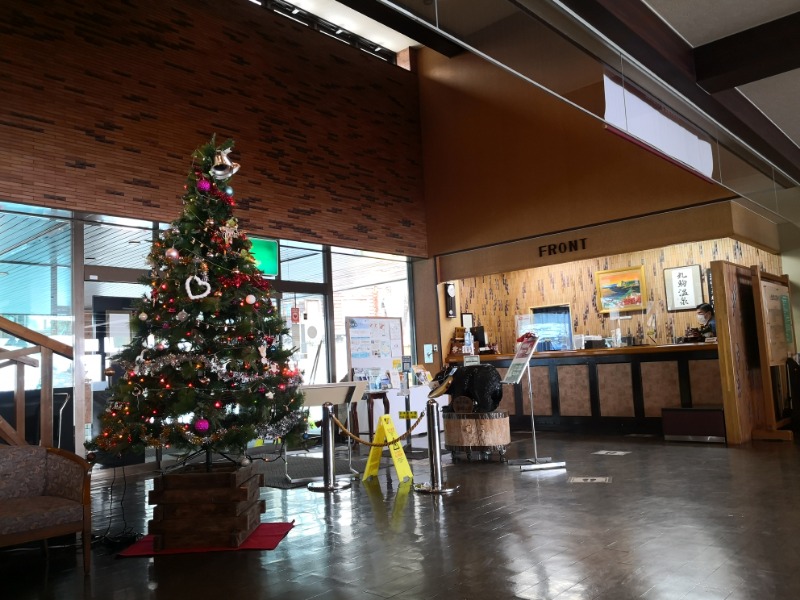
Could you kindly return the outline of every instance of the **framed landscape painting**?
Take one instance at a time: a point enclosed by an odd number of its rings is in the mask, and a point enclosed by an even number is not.
[[[599,312],[604,313],[644,310],[646,301],[646,291],[644,273],[644,267],[640,266],[595,272],[595,278],[597,289],[597,302]]]

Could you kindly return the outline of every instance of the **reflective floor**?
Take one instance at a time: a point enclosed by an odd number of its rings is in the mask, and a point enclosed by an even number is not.
[[[38,546],[0,551],[0,599],[97,599],[345,599],[537,599],[793,599],[800,598],[800,444],[788,442],[760,442],[737,449],[718,445],[666,443],[657,438],[601,437],[539,433],[538,454],[567,462],[567,470],[526,471],[493,461],[452,462],[450,455],[444,457],[445,482],[460,488],[448,497],[417,494],[397,482],[393,470],[384,468],[370,486],[355,480],[351,489],[333,494],[263,488],[267,509],[262,521],[295,521],[295,527],[275,550],[117,559],[116,548],[99,540],[94,544],[92,574],[84,579],[79,548],[52,548],[48,561]],[[94,533],[112,538],[126,528],[144,533],[150,511],[145,498],[153,480],[129,474],[123,484],[119,468],[116,480],[95,481]],[[532,456],[531,434],[516,434],[507,452],[510,458]],[[430,481],[428,459],[411,461],[417,483]],[[581,479],[611,477],[609,484]],[[602,450],[628,452],[615,455],[596,454]]]

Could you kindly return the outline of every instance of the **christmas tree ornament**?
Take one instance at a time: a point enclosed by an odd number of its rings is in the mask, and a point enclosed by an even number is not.
[[[176,319],[181,322],[186,320],[189,316],[189,314],[184,310],[182,310],[176,314]]]
[[[194,422],[194,426],[195,430],[199,433],[207,433],[210,427],[210,423],[206,418],[201,418]]]
[[[226,224],[220,227],[220,231],[226,244],[231,244],[234,237],[237,237],[238,233],[238,227],[236,221],[233,219],[231,219],[226,222]]]
[[[148,314],[144,312],[140,312],[138,316],[139,320],[144,321],[146,321],[148,318]]]
[[[203,280],[195,275],[193,275],[186,279],[185,283],[185,287],[188,297],[193,300],[201,299],[207,297],[211,292],[211,286],[208,282]],[[193,282],[196,284],[203,290],[197,294],[193,293],[191,287]]]
[[[169,260],[173,262],[177,262],[180,258],[180,252],[176,248],[172,247],[165,251],[165,257]]]
[[[252,295],[253,294],[248,294],[245,299],[246,303],[251,305],[255,303],[256,301],[256,296]]]
[[[233,196],[234,192],[233,188],[230,186],[226,186],[224,190],[225,194],[226,194],[229,196]]]
[[[213,177],[218,180],[223,180],[229,178],[239,170],[240,166],[238,163],[232,163],[228,157],[228,155],[231,150],[229,147],[223,150],[218,150],[215,154],[210,172]]]
[[[246,466],[251,464],[251,460],[248,456],[244,456],[239,460],[239,464],[242,466]]]
[[[199,191],[204,192],[208,192],[211,188],[211,182],[206,179],[200,179],[197,183],[197,187]]]

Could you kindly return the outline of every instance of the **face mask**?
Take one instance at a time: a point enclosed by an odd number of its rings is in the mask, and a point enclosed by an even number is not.
[[[706,318],[707,317],[703,314],[698,314],[697,317],[698,323],[701,325],[705,325],[707,321]]]

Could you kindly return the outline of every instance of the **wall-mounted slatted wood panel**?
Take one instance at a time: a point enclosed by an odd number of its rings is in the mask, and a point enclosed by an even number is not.
[[[648,301],[653,301],[656,317],[655,344],[668,344],[684,334],[686,328],[697,326],[695,310],[667,312],[663,272],[665,268],[699,264],[703,273],[703,298],[707,299],[706,270],[712,261],[722,260],[743,265],[758,265],[761,270],[776,274],[781,273],[781,260],[779,256],[729,238],[681,244],[648,250],[491,275],[458,280],[459,311],[473,313],[477,325],[484,326],[490,339],[499,343],[501,353],[513,353],[515,345],[514,314],[528,314],[532,306],[560,304],[570,304],[572,313],[574,333],[610,336],[617,323],[597,311],[595,272],[644,264]],[[644,313],[628,312],[632,319],[619,321],[623,335],[645,335]]]

